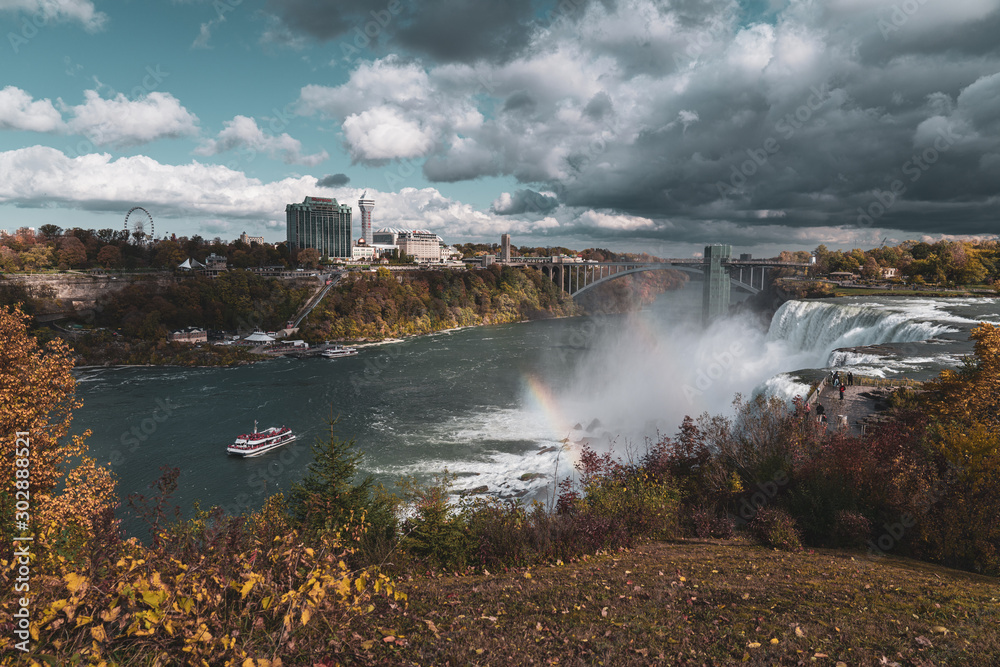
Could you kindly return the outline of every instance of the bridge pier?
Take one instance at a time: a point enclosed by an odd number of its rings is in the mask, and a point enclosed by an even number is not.
[[[703,292],[703,321],[706,325],[716,318],[727,313],[730,299],[730,279],[728,268],[722,263],[730,258],[732,250],[730,245],[705,246],[704,258],[705,262],[705,278]]]

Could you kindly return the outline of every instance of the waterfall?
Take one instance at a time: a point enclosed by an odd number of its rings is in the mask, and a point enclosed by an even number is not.
[[[918,308],[906,308],[903,303],[895,308],[880,307],[876,304],[861,305],[812,301],[789,301],[782,305],[774,315],[767,336],[767,342],[783,342],[791,351],[809,354],[824,366],[831,365],[836,360],[842,363],[855,358],[842,353],[835,355],[835,349],[890,343],[916,342],[932,338],[942,333],[956,331],[947,325],[914,318],[927,313],[917,313]]]

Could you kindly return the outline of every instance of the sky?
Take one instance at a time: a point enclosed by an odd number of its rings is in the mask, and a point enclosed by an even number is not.
[[[331,197],[355,207],[363,191],[375,200],[374,225],[431,229],[449,242],[498,241],[501,233],[512,233],[514,245],[592,247],[684,258],[715,242],[763,257],[787,249],[875,247],[885,240],[987,237],[1000,234],[1000,0],[761,0],[734,2],[623,0],[338,0],[0,0],[0,230],[39,225],[121,229],[128,209],[142,205],[154,218],[155,234],[234,238],[244,231],[271,241],[284,240],[284,207],[309,195]]]

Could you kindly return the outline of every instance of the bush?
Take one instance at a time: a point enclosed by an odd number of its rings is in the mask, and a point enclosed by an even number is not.
[[[481,498],[474,501],[465,510],[472,557],[476,565],[483,568],[496,567],[501,565],[524,566],[537,560],[532,545],[533,522],[525,507],[520,501],[512,500],[505,501],[497,498]]]
[[[702,539],[712,538],[723,539],[733,539],[735,529],[733,519],[727,515],[720,515],[712,509],[704,506],[700,506],[692,509],[688,515],[688,522],[691,528],[691,534]]]
[[[750,533],[757,541],[766,546],[787,551],[793,551],[801,549],[801,541],[793,518],[785,511],[779,508],[764,507],[759,511],[749,525]]]
[[[836,512],[832,534],[832,541],[836,546],[848,548],[863,548],[871,535],[871,522],[864,516],[857,512],[842,510]]]
[[[409,503],[412,515],[403,522],[402,529],[403,537],[401,545],[411,556],[433,568],[456,569],[463,568],[467,564],[470,544],[466,530],[467,526],[467,515],[449,503],[450,489],[455,477],[446,471],[429,486],[421,485],[411,478],[401,480],[405,500]]]

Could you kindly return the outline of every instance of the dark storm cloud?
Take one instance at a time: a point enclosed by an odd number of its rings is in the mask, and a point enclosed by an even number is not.
[[[304,33],[321,41],[339,39],[357,47],[355,40],[367,47],[366,35],[373,43],[407,49],[418,54],[426,55],[439,62],[506,62],[521,53],[530,42],[533,29],[533,10],[531,0],[438,0],[434,1],[376,0],[343,0],[333,4],[316,0],[271,0],[270,8],[290,29]]]
[[[507,112],[516,111],[521,111],[530,112],[534,110],[537,105],[536,100],[528,92],[521,90],[509,95],[505,101],[502,109]]]
[[[490,210],[500,215],[522,215],[526,213],[533,213],[544,214],[550,212],[559,205],[559,201],[554,197],[542,194],[529,189],[519,189],[511,195],[506,195],[494,201]]]
[[[348,176],[342,173],[327,175],[317,181],[317,185],[320,187],[336,187],[346,185],[351,180]]]
[[[1000,0],[961,0],[949,5],[927,2],[902,17],[890,6],[856,0],[759,4],[754,12],[735,2],[633,0],[627,5],[572,0],[531,9],[527,0],[504,4],[451,0],[436,5],[407,4],[385,29],[391,44],[411,53],[357,70],[351,84],[310,94],[329,97],[343,122],[351,153],[387,156],[386,160],[424,157],[423,176],[433,182],[469,181],[486,176],[514,178],[523,187],[494,201],[491,213],[539,223],[538,235],[563,236],[573,230],[595,237],[674,239],[689,242],[779,242],[838,226],[863,236],[882,228],[909,233],[995,234],[1000,185]],[[284,19],[325,40],[354,30],[351,21],[312,21],[303,10],[320,6],[300,0],[282,7]],[[365,21],[377,5],[351,0],[337,9]],[[404,151],[409,135],[388,146],[382,138],[410,126],[422,149]],[[602,212],[588,218],[580,211]]]

